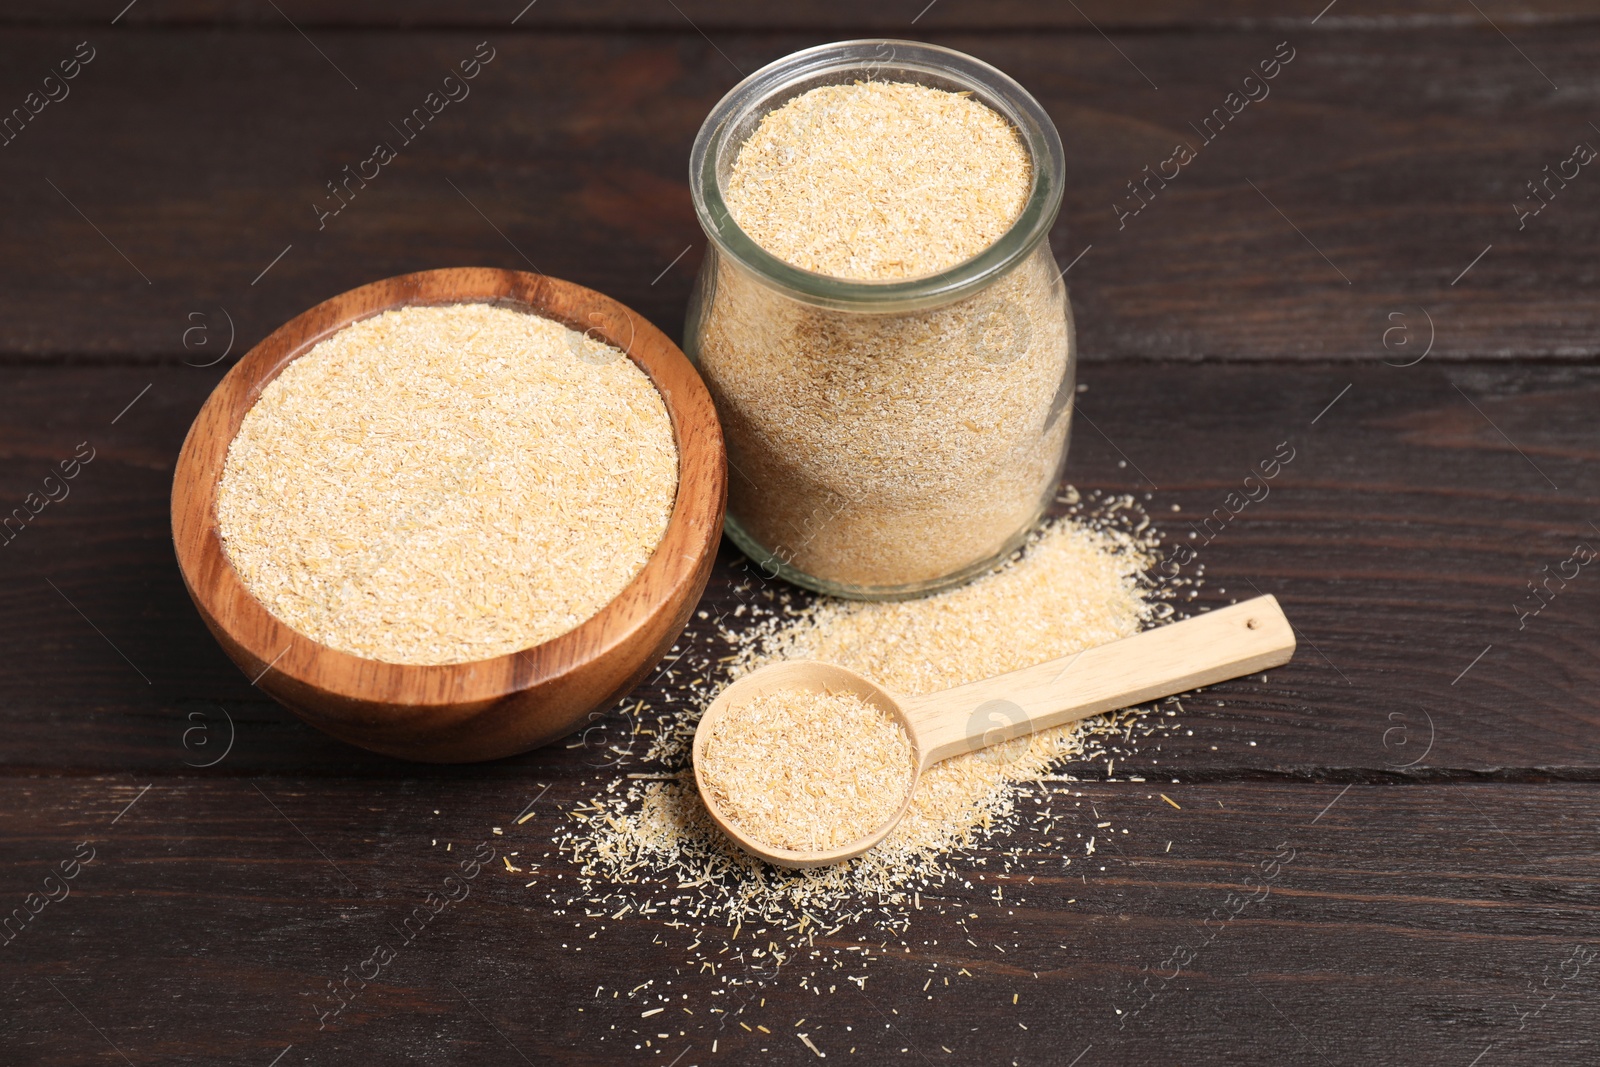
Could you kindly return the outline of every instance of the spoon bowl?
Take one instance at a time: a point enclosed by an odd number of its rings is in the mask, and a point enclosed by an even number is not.
[[[693,739],[692,753],[697,788],[715,824],[746,851],[774,865],[791,868],[824,866],[856,857],[880,843],[905,814],[915,793],[916,784],[925,764],[916,745],[916,736],[904,711],[904,701],[862,675],[839,665],[816,661],[795,660],[770,664],[742,678],[725,689],[704,712]],[[838,849],[809,852],[793,850],[766,844],[746,834],[732,816],[722,808],[702,773],[704,749],[713,731],[709,727],[730,710],[773,692],[796,690],[815,693],[852,694],[894,718],[913,741],[913,777],[902,804],[887,821],[864,837]]]
[[[835,664],[800,660],[775,663],[748,674],[725,689],[706,710],[696,730],[692,752],[697,789],[713,821],[744,850],[774,865],[790,868],[818,867],[855,858],[880,843],[909,810],[921,773],[942,760],[1093,715],[1131,706],[1281,665],[1291,660],[1296,645],[1294,631],[1274,597],[1263,596],[1064,657],[921,697],[898,696],[856,672]],[[704,752],[714,724],[732,709],[776,691],[853,694],[891,716],[906,733],[912,744],[913,776],[900,808],[870,833],[842,847],[821,851],[799,851],[773,846],[750,836],[717,800],[703,773]]]

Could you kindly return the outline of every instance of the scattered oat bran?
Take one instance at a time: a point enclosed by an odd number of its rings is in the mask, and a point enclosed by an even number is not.
[[[911,739],[892,716],[851,693],[812,692],[795,689],[769,692],[728,708],[710,725],[699,769],[718,807],[746,835],[769,846],[804,852],[822,852],[851,844],[878,829],[901,808],[914,776]]]
[[[944,761],[923,773],[906,816],[881,844],[855,861],[794,872],[772,867],[739,850],[709,818],[686,765],[697,717],[691,710],[667,716],[647,757],[652,764],[682,768],[676,781],[617,781],[574,816],[578,824],[559,841],[598,898],[633,899],[634,887],[676,886],[669,914],[702,922],[776,922],[803,938],[875,912],[894,930],[909,922],[914,894],[961,877],[950,858],[1015,822],[1023,794],[1059,790],[1045,780],[1068,763],[1087,763],[1127,740],[1148,711],[1132,709],[1085,720]],[[1142,573],[1153,563],[1158,539],[1143,513],[1119,499],[1104,520],[1055,519],[1001,570],[953,591],[899,603],[858,603],[822,598],[797,613],[774,613],[763,627],[728,634],[737,650],[725,682],[786,657],[833,660],[908,696],[930,692],[1115,640],[1173,615],[1170,603],[1151,599]],[[1060,866],[1061,858],[1045,854],[1037,862]]]
[[[911,83],[859,82],[815,87],[766,115],[740,149],[723,194],[735,222],[768,252],[798,267],[836,277],[879,281],[930,275],[969,259],[995,242],[1020,214],[1031,188],[1033,167],[1027,150],[1010,121],[968,95]]]
[[[514,652],[570,631],[616,596],[645,565],[667,527],[678,483],[676,447],[666,406],[646,375],[623,353],[546,318],[484,303],[393,309],[340,330],[285,368],[249,410],[227,455],[216,510],[227,556],[248,589],[277,618],[320,643],[362,657],[411,665],[469,662]]]
[[[693,623],[672,651],[676,683],[665,677],[652,709],[624,700],[606,720],[606,734],[581,746],[599,758],[592,799],[564,807],[545,856],[562,855],[530,896],[592,945],[609,937],[624,951],[640,924],[656,933],[650,943],[676,959],[622,996],[640,1010],[705,996],[694,1007],[705,1038],[745,1031],[729,1024],[744,1017],[754,1024],[760,995],[782,987],[809,997],[854,996],[882,962],[906,979],[912,962],[928,967],[928,1000],[954,995],[966,1003],[985,974],[983,955],[1005,970],[1041,947],[1017,932],[1014,941],[972,928],[983,895],[1005,908],[1025,907],[1036,875],[1041,887],[1076,877],[1108,877],[1083,859],[1084,839],[1100,816],[1087,783],[1100,779],[1107,755],[1155,761],[1162,737],[1181,730],[1176,702],[1084,719],[1053,762],[1036,771],[1017,765],[973,830],[945,848],[918,851],[901,838],[893,854],[881,848],[854,862],[808,872],[771,867],[733,847],[699,803],[687,761],[697,714],[731,678],[773,654],[768,641],[807,627],[816,605],[833,603],[759,577],[752,564],[728,588],[716,621]],[[1128,494],[1078,493],[1068,487],[1057,500],[1069,509],[1037,540],[1046,542],[1058,525],[1073,527],[1067,539],[1096,535],[1107,553],[1129,555],[1123,577],[1144,595],[1150,624],[1176,617],[1175,602],[1196,596],[1200,575],[1162,582],[1138,570],[1164,554],[1144,507]],[[1102,572],[1092,572],[1075,593],[1069,585],[1035,601],[1020,580],[1013,588],[1018,608],[1082,619],[1073,606],[1105,590]],[[614,1037],[636,1044],[647,1035],[642,1022],[633,1031],[619,1025]],[[1025,554],[1000,573],[1028,572]],[[936,915],[945,927],[913,932]],[[993,633],[976,639],[992,651]]]
[[[1065,290],[1047,242],[986,287],[954,303],[901,312],[840,311],[802,302],[763,283],[728,258],[718,258],[691,340],[722,420],[731,460],[729,515],[740,528],[782,563],[837,587],[885,590],[924,586],[1004,556],[1036,520],[1057,484],[1071,421],[1072,363]],[[952,267],[989,247],[1012,226],[1032,191],[1033,170],[1026,148],[1005,118],[969,97],[924,86],[871,82],[815,88],[768,114],[740,150],[727,181],[726,196],[732,218],[769,252],[798,266],[844,278],[869,281],[900,280]]]
[[[1066,655],[1137,633],[1152,612],[1136,577],[1150,561],[1132,540],[1058,521],[1036,536],[1023,555],[1003,569],[964,586],[917,600],[873,604],[825,598],[761,644],[740,667],[751,669],[784,659],[813,659],[842,665],[903,696],[921,696]],[[1083,750],[1083,731],[1076,722],[946,760],[929,767],[921,777],[907,815],[878,848],[914,853],[936,852],[963,844],[1003,805],[1011,782],[1033,778]]]

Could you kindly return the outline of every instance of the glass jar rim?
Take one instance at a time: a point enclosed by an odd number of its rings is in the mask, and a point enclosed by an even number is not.
[[[841,310],[887,312],[939,306],[968,296],[998,280],[1029,255],[1048,234],[1059,212],[1064,182],[1064,151],[1057,129],[1039,102],[1009,75],[974,57],[943,46],[897,39],[859,39],[814,46],[776,60],[742,80],[714,106],[699,130],[690,157],[690,186],[697,217],[706,234],[720,252],[744,266],[760,281],[806,303]],[[967,91],[1011,122],[1028,150],[1032,165],[1032,186],[1019,216],[1004,234],[980,253],[943,271],[907,280],[885,281],[840,278],[795,267],[762,248],[734,221],[722,195],[718,169],[732,138],[758,111],[762,116],[806,90],[850,73],[892,72],[895,80],[917,81],[917,75]]]

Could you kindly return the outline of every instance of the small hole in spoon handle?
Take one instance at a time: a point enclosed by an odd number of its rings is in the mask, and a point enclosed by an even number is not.
[[[1253,630],[1257,629],[1261,626],[1259,620],[1252,618],[1246,621],[1247,628]]]

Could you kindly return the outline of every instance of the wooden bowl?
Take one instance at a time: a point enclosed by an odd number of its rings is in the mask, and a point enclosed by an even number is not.
[[[697,373],[679,348],[644,318],[603,294],[557,279],[515,271],[464,267],[407,274],[354,289],[304,312],[259,342],[220,382],[191,426],[178,460],[171,502],[175,549],[187,588],[208,627],[248,678],[306,721],[342,740],[378,752],[414,760],[458,762],[498,758],[530,749],[572,732],[586,717],[635,686],[677,639],[704,590],[719,541],[726,501],[726,455],[713,404]],[[293,360],[347,325],[395,307],[493,301],[561,322],[624,350],[654,383],[668,408],[679,454],[679,485],[665,537],[640,573],[602,610],[570,632],[517,653],[471,663],[423,666],[374,661],[329,648],[279,622],[249,593],[226,557],[215,516],[218,488],[228,448],[261,391]]]

